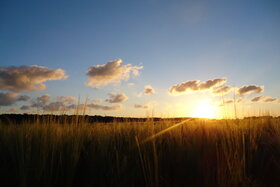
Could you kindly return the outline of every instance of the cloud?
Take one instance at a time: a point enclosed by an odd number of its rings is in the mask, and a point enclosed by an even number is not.
[[[116,110],[120,110],[122,107],[122,105],[107,106],[93,103],[91,104],[86,105],[90,108],[92,108],[98,110],[111,111]]]
[[[268,96],[260,96],[256,97],[252,99],[251,98],[251,102],[256,102],[267,103],[278,102],[278,104],[280,100],[279,99]]]
[[[93,66],[89,67],[87,72],[86,75],[87,75],[89,79],[86,85],[92,87],[96,87],[96,88],[101,86],[106,85],[113,83],[117,83],[121,81],[122,80],[128,80],[130,77],[131,72],[134,76],[138,76],[139,74],[139,70],[144,68],[142,67],[144,66],[133,66],[130,64],[125,65],[121,66],[122,60],[120,59],[116,59],[118,60],[111,61],[106,64]]]
[[[113,93],[109,94],[110,98],[111,99],[107,99],[104,101],[111,103],[118,103],[123,102],[129,99],[128,98],[124,93],[116,94],[111,94]]]
[[[76,99],[78,98],[71,96],[58,96],[57,99],[57,101],[62,103],[65,104],[70,104],[78,100]]]
[[[69,108],[62,103],[63,102],[55,101],[57,102],[52,102],[44,106],[43,105],[43,110],[46,111],[65,111],[69,109]]]
[[[135,104],[134,107],[134,108],[139,109],[145,109],[149,108],[148,105]]]
[[[222,85],[226,83],[227,79],[225,78],[216,78],[218,79],[208,80],[204,82],[200,82],[200,80],[193,80],[174,85],[169,88],[169,93],[172,95],[179,95],[184,94],[189,92],[200,91],[208,90]]]
[[[32,107],[28,105],[23,105],[19,108],[22,110],[32,110]]]
[[[7,92],[5,93],[0,93],[0,106],[8,106],[13,104],[17,102],[18,101],[27,101],[30,97],[27,95],[19,95],[18,93],[12,92]]]
[[[155,93],[154,87],[153,89],[151,85],[146,85],[144,88],[144,94],[146,95],[150,95]]]
[[[26,101],[30,99],[30,96],[28,95],[20,95],[17,100],[20,101]]]
[[[229,92],[233,90],[233,87],[229,86],[221,86],[223,87],[219,87],[213,90],[213,93],[217,95],[221,94],[225,95],[229,93]]]
[[[237,101],[237,103],[239,103],[243,101],[243,98],[239,98],[235,101]]]
[[[246,85],[241,87],[237,90],[237,94],[241,96],[250,94],[255,93],[260,93],[264,91],[264,86],[250,85]]]
[[[36,98],[35,102],[34,100],[31,106],[34,107],[44,107],[48,102],[51,96],[49,94],[45,94],[41,96]]]
[[[65,79],[68,77],[62,69],[57,69],[53,70],[46,67],[34,65],[30,66],[10,67],[4,68],[0,68],[0,90],[6,90],[19,92],[20,91],[40,91],[45,90],[46,86],[44,82],[52,80],[58,80]]]
[[[76,101],[77,101],[77,98],[72,96],[58,96],[54,102],[48,103],[50,101],[50,97],[52,97],[48,94],[46,94],[41,96],[36,98],[36,99],[30,107],[36,107],[40,108],[45,111],[66,111],[72,109],[70,104],[71,104]]]

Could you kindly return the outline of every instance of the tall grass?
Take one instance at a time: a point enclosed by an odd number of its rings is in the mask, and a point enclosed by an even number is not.
[[[73,123],[59,123],[47,119],[43,122],[27,122],[22,125],[0,124],[0,186],[19,186],[23,187],[36,186],[279,186],[280,162],[280,120],[275,118],[257,118],[255,119],[233,120],[207,120],[197,119],[187,121],[173,128],[176,123],[171,121],[148,122],[101,123],[89,124],[83,120],[73,121]]]

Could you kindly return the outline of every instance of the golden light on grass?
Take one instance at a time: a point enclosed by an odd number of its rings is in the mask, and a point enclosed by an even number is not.
[[[204,100],[200,100],[193,105],[193,109],[191,111],[190,117],[201,118],[209,118],[211,119],[216,118],[220,118],[220,116],[219,111],[217,106],[213,104],[211,99],[202,99]]]

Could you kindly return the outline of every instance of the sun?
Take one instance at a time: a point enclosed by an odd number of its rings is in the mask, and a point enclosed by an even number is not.
[[[218,118],[217,113],[217,106],[211,103],[211,99],[202,99],[204,100],[199,100],[193,107],[193,108],[191,112],[191,117],[200,118]]]

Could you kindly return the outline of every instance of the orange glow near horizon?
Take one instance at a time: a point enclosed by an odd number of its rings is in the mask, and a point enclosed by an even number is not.
[[[201,118],[207,118],[212,119],[217,118],[221,118],[221,116],[219,110],[217,106],[213,104],[212,103],[211,99],[204,99],[199,101],[193,105],[193,109],[191,110],[190,117]]]

